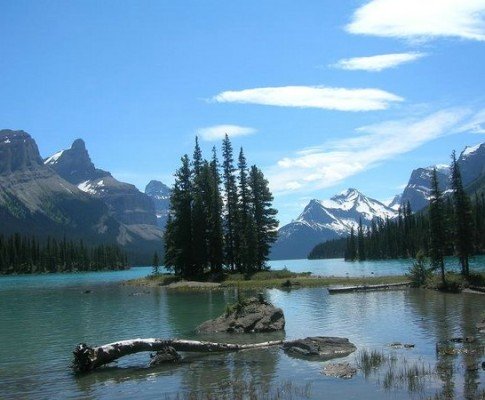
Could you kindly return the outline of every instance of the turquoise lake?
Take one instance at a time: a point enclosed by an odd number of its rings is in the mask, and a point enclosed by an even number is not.
[[[481,369],[470,371],[467,365],[484,361],[483,350],[484,336],[477,333],[475,323],[485,316],[485,296],[480,294],[446,294],[417,289],[332,295],[324,288],[301,289],[290,291],[274,289],[264,291],[267,299],[283,309],[286,319],[285,334],[222,335],[207,337],[195,334],[195,326],[208,319],[220,315],[228,302],[233,302],[237,295],[234,289],[209,292],[170,292],[162,288],[146,288],[123,286],[121,281],[148,275],[152,269],[140,266],[126,271],[110,272],[0,277],[0,399],[139,399],[162,398],[196,398],[208,392],[229,398],[237,385],[251,384],[263,393],[283,393],[280,398],[403,399],[424,399],[451,387],[457,399],[481,394],[485,387],[485,371]],[[324,376],[321,371],[325,363],[291,358],[277,348],[228,354],[186,354],[183,363],[155,368],[146,368],[149,358],[147,353],[125,357],[116,364],[82,376],[75,376],[69,368],[71,353],[76,344],[83,342],[94,345],[138,337],[187,338],[233,342],[257,342],[280,338],[292,339],[318,335],[346,337],[358,347],[357,352],[336,362],[347,361],[355,365],[362,349],[377,350],[399,365],[420,365],[430,371],[451,366],[451,373],[428,373],[421,388],[411,390],[406,384],[397,380],[389,387],[384,386],[386,365],[365,377],[361,370],[351,381]],[[347,263],[342,260],[290,260],[272,262],[271,267],[277,269],[285,267],[295,271],[311,271],[315,274],[341,276],[399,275],[405,272],[411,263],[402,261]],[[482,352],[456,354],[443,357],[436,354],[436,343],[450,337],[475,336]],[[413,349],[391,348],[388,344],[397,342],[415,344]],[[476,258],[471,267],[484,271],[483,258]]]

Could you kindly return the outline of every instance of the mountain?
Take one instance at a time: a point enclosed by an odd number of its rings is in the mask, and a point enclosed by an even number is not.
[[[272,246],[271,259],[287,259],[306,258],[308,254],[315,245],[324,241],[344,236],[350,233],[352,226],[356,231],[360,218],[364,226],[370,226],[373,219],[378,218],[384,219],[396,216],[396,211],[378,201],[364,195],[355,189],[349,189],[327,200],[311,200],[297,219],[279,229],[277,242]]]
[[[409,201],[412,211],[418,211],[424,208],[428,205],[431,185],[431,175],[433,168],[437,168],[438,178],[440,189],[445,193],[451,189],[449,165],[437,165],[424,168],[419,168],[412,171],[410,179],[401,196],[400,204],[405,204]],[[485,142],[474,146],[466,147],[460,154],[457,160],[462,176],[463,183],[467,192],[472,192],[477,186],[476,181],[482,179],[485,174]]]
[[[65,235],[71,238],[85,238],[87,243],[102,243],[115,242],[120,230],[120,224],[110,216],[107,206],[102,202],[84,193],[75,186],[63,179],[49,167],[45,166],[39,153],[37,145],[30,135],[23,131],[0,130],[0,233],[6,234],[19,233],[27,235],[36,235],[40,237],[53,236],[61,238]]]
[[[389,202],[388,207],[396,211],[398,211],[401,205],[402,199],[402,194],[398,194]]]
[[[96,168],[92,162],[83,140],[78,138],[73,143],[70,149],[60,151],[44,160],[44,164],[49,167],[60,176],[86,194],[105,203],[111,216],[122,225],[122,231],[118,237],[118,243],[123,246],[129,251],[147,254],[162,250],[162,240],[163,234],[157,223],[155,207],[151,198],[137,189],[134,185],[118,181],[109,172]]]
[[[96,168],[92,162],[82,139],[77,139],[73,143],[70,149],[63,150],[44,160],[45,165],[50,167],[66,180],[75,185],[81,190],[105,202],[116,219],[127,225],[157,225],[155,210],[152,200],[146,195],[142,193],[133,185],[116,180],[109,172]]]
[[[410,179],[401,196],[401,201],[398,207],[409,202],[412,211],[418,211],[424,208],[428,205],[431,191],[431,178],[433,169],[436,168],[437,170],[438,183],[441,190],[445,191],[449,189],[449,183],[450,171],[448,165],[439,165],[423,168],[419,168],[412,171]]]
[[[155,208],[157,220],[157,224],[161,229],[165,229],[169,211],[171,189],[166,185],[159,181],[155,180],[151,180],[147,185],[145,189],[145,194],[150,197],[153,201]]]

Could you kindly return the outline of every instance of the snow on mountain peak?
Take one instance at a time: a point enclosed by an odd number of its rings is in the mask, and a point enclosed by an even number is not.
[[[461,152],[461,157],[465,158],[476,152],[483,144],[483,143],[472,146],[466,146],[462,153]]]
[[[54,154],[46,159],[44,162],[45,165],[52,165],[56,163],[57,161],[62,155],[64,151],[65,150],[60,150],[62,151],[59,151]]]

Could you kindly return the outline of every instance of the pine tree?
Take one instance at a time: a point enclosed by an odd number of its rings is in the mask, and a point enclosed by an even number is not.
[[[171,195],[170,202],[170,216],[167,225],[165,235],[165,245],[166,247],[164,264],[168,267],[173,269],[175,273],[185,277],[193,277],[196,273],[192,259],[192,196],[190,163],[188,155],[184,155],[181,160],[182,164],[175,174],[175,181]]]
[[[474,231],[472,214],[470,201],[464,190],[460,170],[456,160],[456,155],[454,150],[452,154],[451,175],[451,180],[453,192],[454,220],[454,236],[455,250],[460,262],[462,269],[462,275],[469,276],[469,258],[473,253],[473,231]]]
[[[155,252],[153,256],[152,265],[152,274],[154,275],[158,275],[159,273],[159,259],[158,252]]]
[[[359,219],[358,233],[357,238],[358,256],[358,260],[361,261],[367,260],[366,259],[365,245],[364,230],[362,222],[362,218]]]
[[[430,200],[429,209],[429,253],[432,267],[435,269],[439,269],[443,286],[446,286],[445,269],[444,263],[445,241],[444,218],[442,195],[439,189],[436,167],[432,172]]]
[[[357,252],[356,245],[355,232],[353,226],[351,228],[350,236],[348,237],[346,255],[345,259],[347,260],[354,261],[357,259]]]
[[[197,274],[201,274],[207,264],[207,235],[206,235],[208,220],[208,211],[206,206],[207,198],[207,177],[203,174],[208,172],[204,170],[204,161],[202,158],[202,153],[196,136],[195,146],[192,163],[191,180],[192,214],[192,251],[193,273]]]
[[[254,225],[251,212],[250,195],[250,189],[248,183],[248,172],[246,159],[242,148],[241,147],[238,159],[238,197],[239,201],[237,211],[236,248],[236,266],[241,272],[248,273],[252,270],[256,263],[256,256],[254,246],[256,242],[254,235]]]
[[[250,168],[249,180],[249,184],[251,196],[251,200],[254,225],[251,238],[255,241],[256,254],[255,255],[255,265],[256,269],[263,269],[267,260],[272,243],[277,239],[277,230],[278,222],[276,218],[277,211],[272,206],[273,197],[269,189],[269,185],[262,172],[254,165]]]
[[[227,134],[226,134],[222,144],[223,160],[223,181],[225,201],[224,216],[223,220],[224,224],[225,242],[225,262],[234,272],[235,266],[236,231],[238,202],[236,180],[234,173],[235,172],[232,145]]]
[[[222,200],[220,190],[221,178],[219,172],[219,166],[215,147],[212,148],[212,159],[209,166],[208,176],[209,180],[207,184],[208,186],[209,201],[208,208],[208,258],[212,272],[217,273],[221,273],[224,261],[223,223],[222,220]]]

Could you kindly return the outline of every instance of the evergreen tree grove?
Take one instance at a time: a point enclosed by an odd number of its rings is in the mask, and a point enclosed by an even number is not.
[[[171,206],[165,234],[165,266],[172,269],[175,273],[186,278],[199,277],[205,273],[220,274],[225,266],[229,270],[249,274],[264,268],[272,244],[276,239],[276,211],[271,205],[273,198],[263,174],[255,165],[248,169],[243,149],[239,153],[237,171],[233,166],[232,145],[227,135],[222,144],[223,154],[223,163],[220,169],[215,148],[213,148],[211,162],[203,160],[197,138],[192,163],[186,155],[182,159],[182,165],[175,174],[175,182],[171,197]]]

